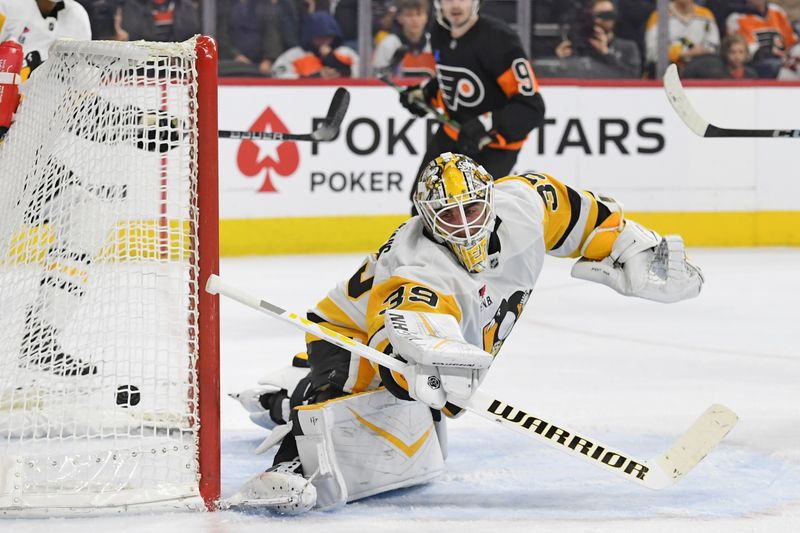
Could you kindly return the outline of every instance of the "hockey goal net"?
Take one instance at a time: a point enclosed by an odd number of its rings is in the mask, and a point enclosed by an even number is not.
[[[200,289],[209,274],[218,271],[216,49],[212,39],[199,36],[183,43],[56,42],[47,61],[23,85],[23,100],[11,129],[0,146],[0,490],[0,514],[129,508],[138,506],[205,507],[219,496],[218,347],[217,301]]]

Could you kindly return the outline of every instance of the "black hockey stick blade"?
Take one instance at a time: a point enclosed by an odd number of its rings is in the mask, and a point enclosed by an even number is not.
[[[754,138],[758,137],[767,138],[800,138],[800,129],[783,130],[777,129],[744,129],[722,128],[709,123],[699,114],[688,99],[683,89],[676,65],[671,63],[663,76],[664,89],[673,108],[686,125],[696,134],[701,137]]]
[[[349,106],[350,98],[350,93],[346,88],[338,87],[332,99],[326,116],[322,125],[311,134],[312,140],[325,142],[333,140],[338,135],[340,127]]]
[[[305,134],[297,134],[277,132],[218,130],[218,138],[240,140],[260,140],[325,142],[333,140],[338,135],[340,126],[349,105],[350,95],[346,88],[338,88],[333,97],[326,116],[321,125],[311,133]]]

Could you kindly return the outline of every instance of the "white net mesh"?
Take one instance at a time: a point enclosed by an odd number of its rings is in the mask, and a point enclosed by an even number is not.
[[[0,419],[0,512],[34,507],[61,508],[128,505],[179,500],[183,504],[198,501],[196,357],[198,353],[197,188],[197,82],[195,43],[58,42],[47,60],[23,86],[24,99],[11,129],[0,147]]]

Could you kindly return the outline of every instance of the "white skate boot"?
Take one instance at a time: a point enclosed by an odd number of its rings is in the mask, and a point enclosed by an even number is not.
[[[267,509],[282,514],[298,514],[306,512],[315,506],[317,495],[316,489],[313,484],[299,473],[301,465],[299,458],[292,461],[280,463],[246,482],[238,492],[223,502],[221,508],[258,509]]]

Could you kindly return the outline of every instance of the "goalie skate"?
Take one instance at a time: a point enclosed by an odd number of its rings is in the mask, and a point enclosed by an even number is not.
[[[259,510],[267,510],[282,514],[300,514],[313,508],[316,502],[316,489],[312,483],[300,474],[301,464],[299,458],[292,461],[280,463],[246,482],[238,492],[221,503],[220,508],[224,509]]]

